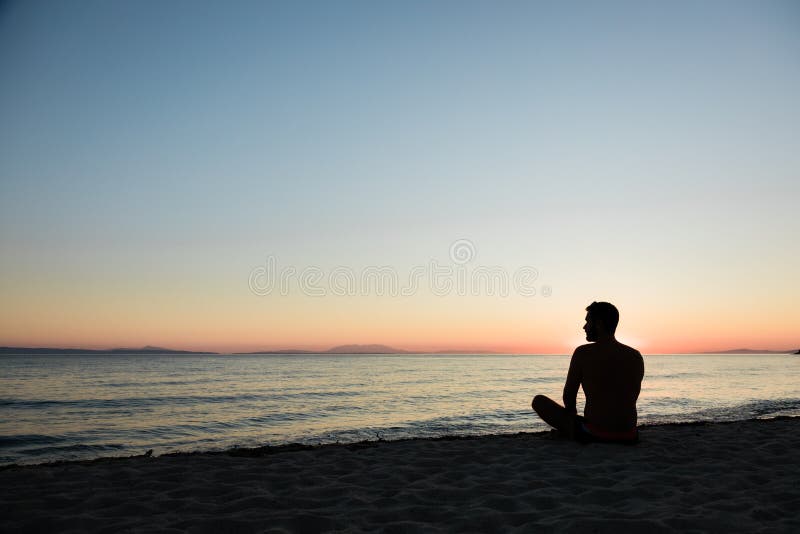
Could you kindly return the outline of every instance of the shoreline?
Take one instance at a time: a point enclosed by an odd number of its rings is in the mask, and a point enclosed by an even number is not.
[[[213,456],[223,456],[253,458],[304,451],[312,451],[330,448],[345,448],[349,450],[366,449],[388,444],[414,442],[462,441],[498,438],[531,438],[538,437],[550,440],[570,442],[565,439],[552,437],[549,430],[542,431],[486,434],[451,434],[434,437],[414,437],[395,439],[364,440],[356,442],[341,442],[310,444],[295,442],[273,445],[265,445],[254,447],[241,447],[235,446],[220,450],[211,449],[205,450],[178,450],[155,455],[153,448],[141,454],[114,456],[100,456],[96,458],[56,460],[33,463],[12,464],[0,465],[0,472],[10,469],[21,468],[55,467],[66,465],[90,465],[98,463],[131,460],[139,458],[155,459],[172,457]],[[767,423],[775,421],[796,421],[800,426],[800,416],[781,416],[762,418],[752,418],[729,421],[717,421],[709,420],[678,422],[641,424],[637,426],[640,432],[661,428],[696,426],[703,427],[744,423]]]
[[[0,501],[4,510],[0,523],[1,531],[125,530],[273,532],[370,531],[476,532],[497,531],[641,531],[710,530],[790,532],[800,530],[800,466],[795,457],[800,444],[800,417],[783,417],[726,422],[676,423],[640,426],[641,440],[637,445],[582,444],[553,438],[546,432],[373,441],[348,444],[284,445],[210,452],[186,452],[152,456],[113,457],[45,464],[7,466],[0,471]]]

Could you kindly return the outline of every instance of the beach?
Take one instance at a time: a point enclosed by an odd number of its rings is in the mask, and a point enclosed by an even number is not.
[[[643,426],[639,445],[579,444],[555,438],[548,432],[307,446],[303,445],[230,450],[223,452],[141,456],[3,468],[0,472],[2,532],[489,532],[664,532],[677,531],[800,532],[800,461],[800,418],[781,417],[768,420]]]

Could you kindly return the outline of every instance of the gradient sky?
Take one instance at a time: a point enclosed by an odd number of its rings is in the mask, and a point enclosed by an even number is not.
[[[228,351],[378,342],[419,351],[457,348],[568,354],[582,339],[583,310],[592,300],[609,300],[621,308],[620,338],[650,353],[736,348],[789,349],[800,345],[799,221],[800,165],[800,8],[796,2],[230,2],[7,2],[0,6],[0,345],[101,347],[154,345]],[[273,256],[278,269],[315,267],[327,275],[338,266],[358,274],[370,266],[391,266],[404,281],[415,266],[452,265],[450,245],[461,238],[471,241],[477,254],[460,269],[493,266],[512,274],[523,265],[537,268],[536,295],[436,294],[424,282],[413,295],[306,295],[294,284],[288,294],[255,295],[248,287],[249,275]]]

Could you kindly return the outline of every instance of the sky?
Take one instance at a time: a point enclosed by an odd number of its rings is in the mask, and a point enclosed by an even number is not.
[[[782,350],[800,347],[799,219],[800,169],[800,8],[796,2],[225,2],[87,1],[75,3],[33,1],[0,3],[0,345],[102,348],[154,345],[186,350],[241,351],[378,343],[411,350],[473,350],[566,354],[583,342],[584,308],[593,301],[611,301],[621,310],[618,338],[648,354],[743,348]]]

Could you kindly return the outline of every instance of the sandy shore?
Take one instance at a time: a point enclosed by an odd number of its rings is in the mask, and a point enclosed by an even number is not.
[[[660,532],[675,531],[800,532],[800,419],[781,418],[768,421],[644,427],[639,445],[579,444],[552,439],[547,433],[324,446],[293,451],[291,447],[153,457],[142,457],[7,468],[0,471],[0,531],[13,532],[103,531],[108,532],[436,532]]]

